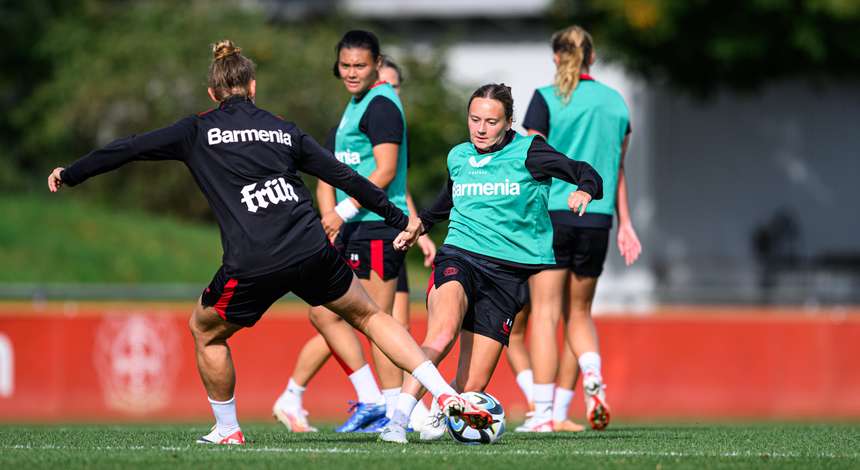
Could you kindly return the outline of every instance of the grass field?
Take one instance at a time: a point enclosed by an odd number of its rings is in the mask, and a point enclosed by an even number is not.
[[[195,437],[208,431],[206,425],[0,425],[0,468],[62,467],[66,468],[119,467],[245,468],[249,467],[380,468],[436,469],[472,467],[478,469],[529,468],[841,468],[860,468],[860,426],[848,424],[760,424],[628,424],[614,425],[606,431],[575,434],[520,434],[508,432],[497,445],[466,447],[449,440],[421,444],[413,434],[409,446],[378,443],[375,435],[332,433],[329,428],[318,434],[289,434],[276,424],[245,425],[244,430],[251,443],[244,447],[201,446],[193,443]]]

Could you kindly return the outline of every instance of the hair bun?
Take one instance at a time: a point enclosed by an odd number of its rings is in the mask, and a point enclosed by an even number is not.
[[[241,53],[241,48],[235,46],[233,42],[227,39],[222,40],[214,44],[213,48],[213,52],[214,60],[219,60],[223,59],[232,55]]]

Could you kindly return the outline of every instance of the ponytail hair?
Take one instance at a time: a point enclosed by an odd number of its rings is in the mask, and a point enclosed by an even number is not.
[[[588,68],[588,62],[591,57],[593,49],[593,42],[590,34],[581,27],[574,25],[553,34],[551,42],[553,53],[558,55],[559,60],[554,81],[556,92],[567,103],[572,93],[578,85],[583,68]]]
[[[242,96],[249,97],[250,91],[250,82],[255,79],[255,64],[249,59],[241,54],[241,49],[228,39],[216,42],[212,47],[213,51],[213,60],[209,66],[208,77],[208,84],[217,100],[222,101],[232,96]]]

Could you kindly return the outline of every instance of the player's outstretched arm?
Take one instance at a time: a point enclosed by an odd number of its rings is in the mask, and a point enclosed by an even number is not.
[[[125,137],[115,140],[104,147],[93,151],[65,168],[58,168],[54,170],[49,178],[49,188],[54,192],[60,187],[56,183],[64,184],[71,187],[82,183],[91,177],[116,169],[131,161],[144,160],[183,160],[190,150],[192,140],[196,129],[193,117],[187,117],[169,126],[142,134]],[[51,187],[53,181],[55,188]]]

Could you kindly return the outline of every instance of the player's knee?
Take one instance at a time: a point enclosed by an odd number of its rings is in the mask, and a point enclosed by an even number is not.
[[[318,329],[319,329],[328,325],[342,321],[341,317],[329,311],[320,309],[311,309],[309,316],[312,324]]]
[[[591,316],[591,302],[571,302],[570,309],[571,319],[580,319],[587,318]]]
[[[457,332],[451,329],[438,330],[424,341],[424,346],[435,350],[444,351],[450,348],[456,340],[457,336]]]

